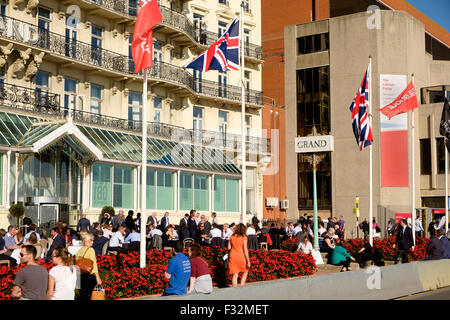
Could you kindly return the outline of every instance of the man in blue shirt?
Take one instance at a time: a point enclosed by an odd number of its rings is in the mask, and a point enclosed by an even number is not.
[[[168,268],[164,275],[166,279],[170,279],[169,284],[166,290],[162,296],[173,295],[183,295],[187,293],[187,287],[189,282],[191,271],[191,266],[189,258],[184,254],[182,253],[183,247],[181,241],[177,241],[173,248],[176,254],[169,262]]]

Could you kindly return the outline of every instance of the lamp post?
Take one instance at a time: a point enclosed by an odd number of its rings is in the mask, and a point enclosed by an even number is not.
[[[356,221],[357,237],[358,239],[359,237],[359,215],[360,217],[359,210],[359,196],[356,196],[355,199],[355,207]]]

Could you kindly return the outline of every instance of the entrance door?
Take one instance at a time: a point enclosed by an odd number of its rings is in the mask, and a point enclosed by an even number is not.
[[[57,204],[41,204],[39,207],[39,225],[45,236],[48,236],[50,233],[51,227],[56,225],[57,220],[58,222],[59,214],[59,205]]]

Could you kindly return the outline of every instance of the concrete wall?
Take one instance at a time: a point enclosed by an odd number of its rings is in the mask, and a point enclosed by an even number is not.
[[[197,294],[193,295],[162,297],[162,300],[269,300],[382,300],[393,299],[413,294],[444,287],[450,285],[450,260],[445,260],[421,262],[381,267],[375,272],[367,270],[361,270],[343,273],[339,273],[317,276],[286,279],[252,284],[236,288],[217,289],[208,295]],[[373,280],[375,275],[379,276],[380,280],[379,284]],[[368,283],[373,289],[368,288]]]

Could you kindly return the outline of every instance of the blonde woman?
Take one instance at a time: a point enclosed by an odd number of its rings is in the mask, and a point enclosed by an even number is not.
[[[73,264],[73,258],[66,248],[58,248],[53,251],[52,256],[53,262],[56,266],[51,269],[49,273],[47,296],[47,300],[74,300],[75,296],[75,290],[77,278],[77,271]]]
[[[82,239],[82,248],[78,251],[76,255],[76,259],[79,259],[81,257],[92,260],[93,262],[93,268],[90,274],[81,273],[81,278],[80,300],[90,300],[91,298],[92,292],[96,285],[97,284],[101,284],[101,280],[99,276],[97,265],[95,252],[92,246],[94,239],[94,237],[91,233],[81,232],[80,235]]]
[[[335,247],[335,231],[333,228],[329,228],[323,240],[322,247],[321,251],[327,253],[328,264],[330,264],[333,251]]]

